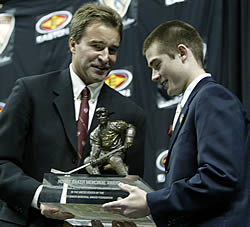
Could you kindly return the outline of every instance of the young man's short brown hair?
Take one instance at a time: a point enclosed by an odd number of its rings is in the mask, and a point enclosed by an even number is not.
[[[162,45],[160,45],[161,52],[167,54],[173,58],[177,52],[177,47],[179,44],[183,44],[189,48],[190,48],[197,62],[204,68],[203,58],[203,43],[202,39],[196,29],[190,25],[184,22],[177,20],[172,20],[161,24],[154,29],[144,41],[143,50],[143,56],[147,50],[153,42],[158,42]]]

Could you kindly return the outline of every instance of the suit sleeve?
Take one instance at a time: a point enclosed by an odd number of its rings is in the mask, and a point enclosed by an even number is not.
[[[246,136],[246,131],[245,120],[238,100],[230,93],[220,86],[209,88],[203,90],[202,94],[198,95],[193,106],[194,110],[191,124],[194,124],[196,136],[196,144],[194,146],[197,150],[192,152],[196,153],[196,164],[190,167],[194,169],[194,174],[189,177],[175,180],[171,185],[160,190],[147,194],[147,200],[154,220],[161,219],[168,216],[195,215],[199,213],[205,213],[209,209],[211,211],[219,207],[226,208],[229,200],[233,197],[244,187],[245,181],[246,163],[247,151],[245,146]],[[186,166],[180,166],[174,168],[183,168],[184,172]],[[180,136],[179,140],[183,139]],[[175,152],[174,147],[172,152]]]
[[[29,135],[30,124],[30,120],[32,117],[32,103],[29,98],[29,95],[22,80],[18,80],[0,116],[0,189],[1,199],[4,200],[7,204],[20,213],[28,210],[31,204],[32,199],[36,189],[40,183],[34,179],[26,175],[23,169],[23,158],[25,155],[25,145],[27,137],[33,135]]]

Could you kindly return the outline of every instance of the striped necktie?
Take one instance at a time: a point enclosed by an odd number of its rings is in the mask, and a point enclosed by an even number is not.
[[[82,91],[81,96],[81,103],[78,121],[77,124],[77,130],[78,148],[78,153],[79,157],[78,161],[78,165],[79,167],[82,158],[83,150],[87,140],[88,127],[89,109],[88,99],[89,97],[89,90],[86,86]]]

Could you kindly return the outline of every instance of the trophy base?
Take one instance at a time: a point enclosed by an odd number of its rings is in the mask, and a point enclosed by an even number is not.
[[[76,226],[91,225],[91,220],[100,220],[105,227],[112,226],[112,220],[129,221],[133,221],[138,227],[156,226],[150,216],[142,218],[132,219],[106,210],[102,208],[102,204],[126,197],[128,193],[121,190],[118,185],[120,182],[136,186],[148,192],[154,191],[138,176],[132,175],[125,176],[107,175],[97,175],[78,174],[64,175],[60,174],[46,173],[43,180],[43,188],[40,197],[40,203],[50,207],[57,208],[64,212],[69,212],[76,216],[72,219],[65,220],[69,223]]]

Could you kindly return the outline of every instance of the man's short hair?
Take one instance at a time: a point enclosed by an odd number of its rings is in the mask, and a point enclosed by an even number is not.
[[[116,11],[109,7],[101,4],[99,3],[89,3],[82,5],[74,14],[70,24],[70,36],[78,45],[80,41],[85,32],[87,27],[92,24],[98,23],[102,23],[108,26],[116,28],[120,35],[120,39],[122,39],[122,35],[123,27],[122,20],[120,16]]]
[[[179,20],[172,20],[163,23],[156,27],[149,35],[144,41],[143,50],[143,54],[144,56],[147,50],[154,42],[158,42],[160,45],[160,53],[165,53],[169,55],[169,57],[173,58],[177,52],[177,47],[179,44],[183,44],[189,48],[192,52],[196,60],[201,67],[204,68],[203,46],[203,42],[201,37],[197,30],[191,25]]]

